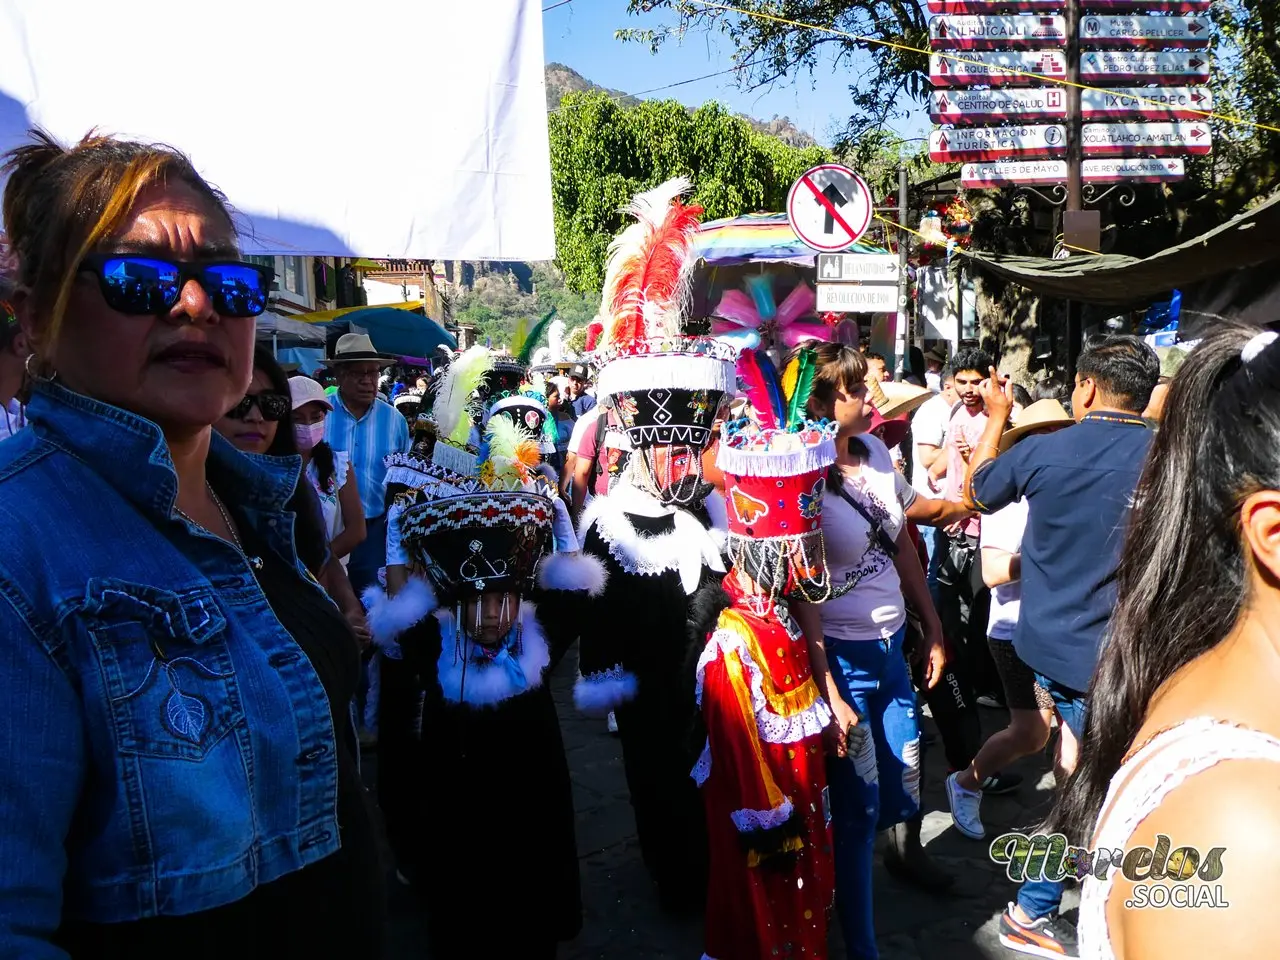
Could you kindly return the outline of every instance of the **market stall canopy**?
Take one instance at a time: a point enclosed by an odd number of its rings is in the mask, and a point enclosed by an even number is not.
[[[1183,289],[1241,269],[1273,261],[1280,263],[1280,192],[1261,204],[1206,233],[1142,259],[1118,255],[1080,255],[1061,260],[965,252],[970,262],[982,271],[1023,286],[1037,294],[1088,303],[1121,307],[1145,304],[1168,296],[1173,289]]]
[[[405,310],[379,306],[365,308],[347,313],[338,323],[348,324],[353,331],[367,332],[379,352],[399,356],[428,357],[441,345],[453,350],[457,348],[456,339],[442,327],[430,319]]]
[[[289,346],[324,345],[326,337],[324,329],[298,319],[270,311],[266,311],[256,319],[256,336],[260,339],[275,339],[278,344],[288,344]]]
[[[365,305],[294,315],[294,320],[312,324],[328,323],[332,321],[344,318],[351,314],[371,308]],[[425,304],[421,301],[407,301],[402,303],[384,304],[375,306],[412,312],[422,312]]]
[[[0,0],[0,151],[25,143],[28,129],[37,125],[69,144],[93,129],[172,145],[187,153],[201,173],[225,192],[244,223],[242,242],[247,253],[514,261],[547,261],[555,256],[545,87],[542,0],[487,0],[482,4],[386,0],[362,12],[343,4],[264,3],[260,0],[220,0],[219,4],[139,2],[61,3],[44,0]],[[224,64],[222,70],[203,65],[124,91],[121,55],[182,57],[181,38],[193,38],[200,51]]]
[[[695,242],[696,255],[708,265],[713,267],[738,265],[748,263],[787,263],[799,266],[814,267],[817,253],[798,238],[784,213],[757,213],[703,223]],[[847,251],[857,253],[884,253],[888,251],[872,245],[856,244]]]

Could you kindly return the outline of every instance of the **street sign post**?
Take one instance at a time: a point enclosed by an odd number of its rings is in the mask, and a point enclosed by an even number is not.
[[[1106,90],[1094,89],[1082,91],[1082,115],[1086,121],[1134,119],[1173,120],[1204,120],[1203,114],[1213,111],[1213,99],[1210,90],[1204,87],[1138,87]]]
[[[1207,17],[1193,16],[1095,16],[1084,16],[1080,26],[1080,38],[1082,45],[1092,49],[1173,48],[1204,48],[1210,45],[1210,24]]]
[[[930,114],[935,123],[963,125],[1008,122],[1060,122],[1066,118],[1066,92],[1060,88],[1008,88],[1004,89],[976,90],[955,89],[934,91],[930,98]]]
[[[787,206],[788,220],[796,235],[812,249],[827,252],[843,250],[857,241],[869,226],[874,204],[870,191],[865,182],[851,169],[837,164],[824,164],[809,170],[798,179],[789,192]]]
[[[820,313],[828,312],[847,313],[892,313],[898,310],[898,286],[894,283],[854,284],[846,283],[820,283],[816,284],[816,311]]]
[[[1151,183],[1177,180],[1185,177],[1185,161],[1181,159],[1126,158],[1122,159],[1086,159],[1083,164],[1084,181],[1098,183],[1131,182]]]
[[[1061,50],[1030,51],[968,52],[951,57],[934,52],[930,57],[930,80],[935,87],[964,87],[978,85],[1005,86],[1032,86],[1040,84],[1046,79],[1066,79],[1066,58]]]
[[[817,268],[817,279],[819,283],[875,283],[897,283],[899,275],[898,256],[891,254],[854,254],[850,253],[834,254],[823,253],[818,255]]]
[[[1212,135],[1207,123],[1092,123],[1083,125],[1082,136],[1083,152],[1086,157],[1107,157],[1188,155],[1208,155],[1212,149]]]
[[[1092,51],[1081,56],[1081,77],[1084,83],[1104,86],[1124,82],[1138,82],[1165,85],[1182,85],[1188,82],[1199,83],[1207,82],[1209,77],[1209,58],[1207,53],[1191,51]]]
[[[938,163],[997,160],[1010,157],[1033,158],[1060,156],[1066,151],[1066,131],[1064,126],[1057,124],[967,128],[932,131],[929,140],[929,154],[931,160]]]
[[[929,22],[931,49],[990,50],[1021,48],[1065,47],[1067,38],[1065,18],[1058,15],[1029,16],[1015,15],[939,15],[931,18]]]

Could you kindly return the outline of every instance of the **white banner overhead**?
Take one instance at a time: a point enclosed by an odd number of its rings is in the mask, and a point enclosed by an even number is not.
[[[223,0],[214,5],[156,0],[0,0],[0,150],[23,143],[27,128],[38,124],[66,143],[92,129],[171,144],[188,153],[201,173],[225,192],[245,222],[246,252],[479,260],[544,260],[554,257],[541,0],[384,0],[371,12],[334,0],[299,3]]]

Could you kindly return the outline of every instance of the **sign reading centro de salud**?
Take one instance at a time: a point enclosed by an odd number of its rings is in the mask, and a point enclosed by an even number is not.
[[[1047,88],[1016,88],[975,90],[955,89],[933,91],[930,98],[930,116],[936,123],[962,125],[1009,122],[1064,121],[1067,114],[1065,89],[1060,87]]]
[[[1065,46],[1067,41],[1066,19],[1058,15],[1034,16],[1008,15],[941,15],[929,19],[931,49],[992,50],[1011,48],[1032,48]]]
[[[1066,55],[1060,50],[967,52],[956,56],[934,53],[930,56],[930,80],[935,87],[963,87],[980,85],[1001,86],[1030,86],[1043,84],[1044,79],[1065,79],[1067,72]]]

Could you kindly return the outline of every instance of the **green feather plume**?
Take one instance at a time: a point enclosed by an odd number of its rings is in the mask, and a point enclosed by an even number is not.
[[[787,395],[787,409],[786,430],[794,430],[806,419],[806,407],[812,391],[817,368],[816,353],[810,348],[803,348],[793,362],[795,366],[795,377],[793,387]],[[784,382],[784,392],[792,371],[792,364],[788,364]]]
[[[518,347],[513,341],[512,351],[517,361],[523,364],[528,365],[540,339],[550,323],[556,315],[556,309],[554,308],[546,315],[525,335],[523,340]]]
[[[472,399],[484,376],[493,367],[493,356],[485,346],[474,346],[463,353],[450,365],[439,385],[433,407],[439,435],[456,445],[466,447],[472,427],[472,419],[469,415]]]

